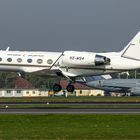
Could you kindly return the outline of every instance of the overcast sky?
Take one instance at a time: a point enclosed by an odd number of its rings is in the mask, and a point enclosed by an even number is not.
[[[72,50],[93,51],[101,52],[104,51],[120,51],[131,39],[140,29],[140,0],[0,0],[0,49],[6,49],[9,45],[11,48],[11,50],[25,50],[56,51]]]

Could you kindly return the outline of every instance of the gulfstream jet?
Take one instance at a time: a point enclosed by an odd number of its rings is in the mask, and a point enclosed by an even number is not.
[[[9,48],[5,51],[1,50],[0,53],[0,70],[3,71],[14,71],[20,73],[20,74],[25,73],[37,73],[49,75],[62,76],[68,78],[70,82],[67,87],[67,90],[72,92],[74,90],[74,86],[72,84],[76,79],[77,77],[95,75],[100,75],[119,72],[131,70],[138,69],[140,68],[140,31],[128,44],[122,51],[118,52],[110,52],[104,53],[73,51],[55,52],[23,51],[10,51]],[[61,90],[61,85],[57,84],[53,85],[53,90],[57,92]]]

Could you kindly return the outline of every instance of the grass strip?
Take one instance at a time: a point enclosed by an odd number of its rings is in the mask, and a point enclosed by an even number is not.
[[[69,98],[63,97],[2,97],[0,98],[0,102],[140,102],[140,98],[138,95],[137,97],[135,96],[131,97],[133,96],[129,97],[99,97],[89,96],[91,97],[87,96],[83,96],[85,97],[67,97]]]
[[[51,114],[47,115],[0,115],[0,140],[49,140],[47,139],[60,140],[85,140],[89,139],[96,140],[126,140],[128,139],[139,140],[140,136],[140,115],[83,115],[54,115]]]

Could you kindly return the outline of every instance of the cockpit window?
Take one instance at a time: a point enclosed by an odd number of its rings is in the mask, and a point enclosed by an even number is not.
[[[85,78],[87,82],[88,82],[100,80],[103,80],[104,78],[100,76],[89,76],[85,77]]]

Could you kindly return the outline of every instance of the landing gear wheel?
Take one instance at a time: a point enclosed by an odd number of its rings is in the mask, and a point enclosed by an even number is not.
[[[73,85],[68,85],[66,88],[68,92],[73,92],[75,89]]]
[[[54,85],[53,86],[53,90],[54,92],[58,92],[62,90],[62,89],[61,85],[57,84],[56,84]]]

